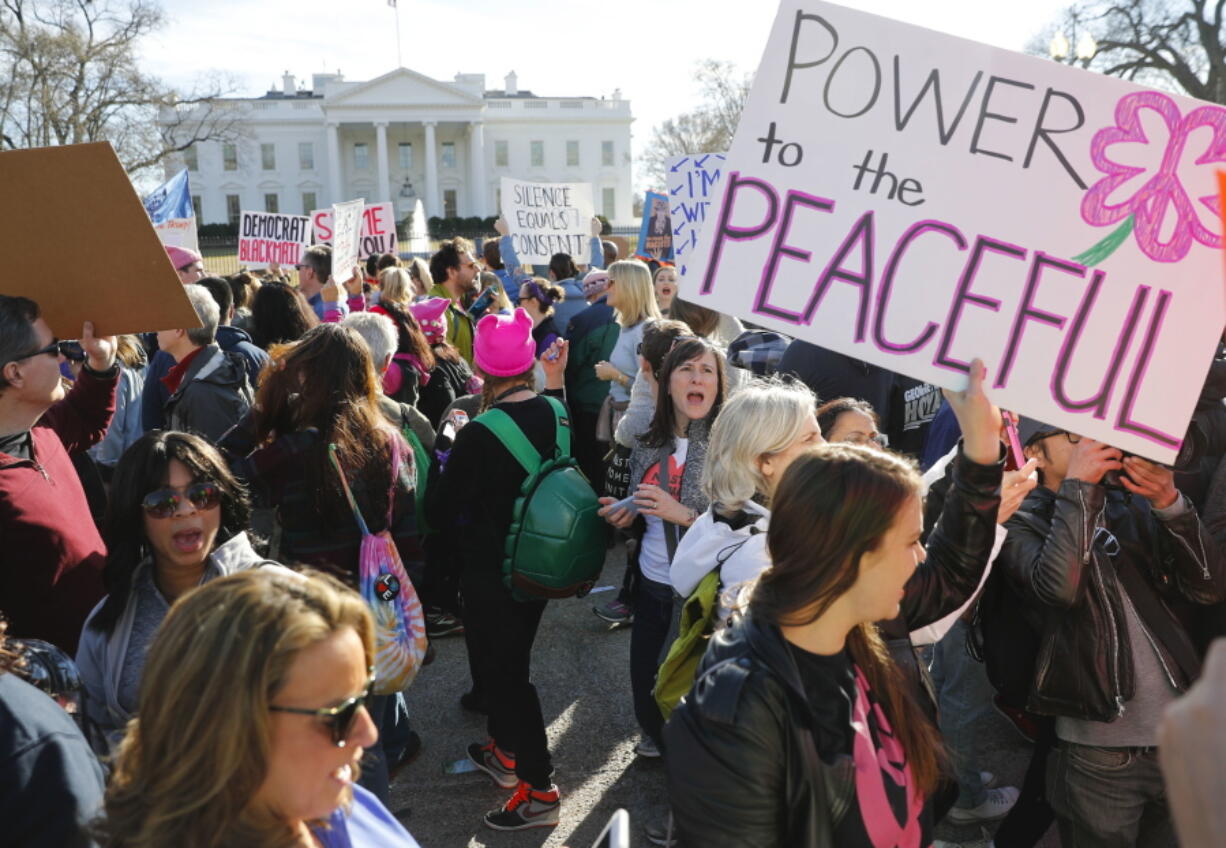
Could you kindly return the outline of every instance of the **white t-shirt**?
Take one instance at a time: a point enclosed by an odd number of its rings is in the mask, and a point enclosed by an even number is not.
[[[641,571],[647,579],[670,586],[670,565],[663,521],[656,516],[645,516],[647,527],[642,542],[639,560]],[[677,438],[674,452],[669,459],[669,493],[679,501],[682,481],[688,450],[688,438]],[[645,484],[660,485],[659,462],[649,468],[641,482]]]

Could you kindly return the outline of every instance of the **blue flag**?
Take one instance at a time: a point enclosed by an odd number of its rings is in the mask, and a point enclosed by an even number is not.
[[[143,202],[152,222],[156,225],[164,223],[170,220],[192,218],[194,214],[190,191],[188,170],[184,168],[146,197]]]

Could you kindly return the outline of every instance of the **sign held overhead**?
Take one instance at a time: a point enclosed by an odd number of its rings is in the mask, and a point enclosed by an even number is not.
[[[815,0],[782,0],[703,232],[687,262],[687,298],[930,383],[961,389],[971,359],[984,358],[993,400],[1028,416],[1162,462],[1173,461],[1226,320],[1216,170],[1226,159],[1226,109],[1044,60],[1005,51]]]

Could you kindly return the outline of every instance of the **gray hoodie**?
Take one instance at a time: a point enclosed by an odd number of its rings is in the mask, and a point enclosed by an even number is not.
[[[136,594],[145,572],[152,567],[152,558],[146,558],[137,568],[133,576],[131,593],[124,610],[111,633],[107,634],[90,627],[91,623],[105,602],[105,598],[91,612],[82,631],[76,661],[84,685],[86,718],[100,733],[89,733],[90,742],[100,756],[105,755],[121,735],[132,713],[121,705],[120,686],[125,670],[125,660],[130,654],[132,633],[140,605],[136,601]],[[218,577],[272,562],[263,558],[253,549],[246,533],[239,533],[215,549],[209,556],[201,584]]]

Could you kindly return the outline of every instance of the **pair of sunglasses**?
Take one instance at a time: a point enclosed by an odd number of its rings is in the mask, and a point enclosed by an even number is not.
[[[217,507],[221,499],[221,489],[217,484],[203,480],[181,489],[177,489],[169,487],[151,492],[142,499],[142,507],[149,517],[157,519],[169,518],[175,514],[184,500],[189,501],[196,511],[203,511]]]
[[[372,694],[374,679],[372,675],[362,694],[348,699],[337,706],[317,709],[296,708],[272,705],[269,707],[270,711],[319,717],[330,730],[333,743],[338,748],[345,748],[359,709],[363,707]]]
[[[42,355],[62,356],[75,361],[83,361],[85,356],[78,341],[74,340],[54,340],[48,345],[35,351],[17,357],[10,361],[16,362]]]

